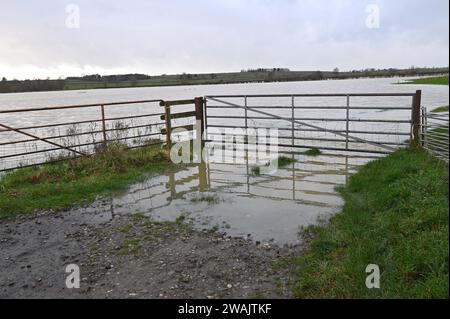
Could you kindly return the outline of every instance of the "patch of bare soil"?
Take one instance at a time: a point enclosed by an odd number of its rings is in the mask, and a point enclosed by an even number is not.
[[[110,220],[97,223],[85,222],[93,218],[79,215],[100,214],[102,209],[100,204],[95,211],[90,213],[81,209],[74,209],[63,213],[43,212],[31,216],[11,218],[0,222],[0,298],[209,298],[288,298],[292,297],[287,285],[290,278],[290,271],[273,266],[285,258],[297,253],[300,248],[278,247],[269,243],[257,243],[241,238],[231,238],[225,234],[209,230],[197,231],[182,221],[160,223],[140,215],[116,216]],[[66,284],[66,267],[69,263],[79,265],[81,282],[80,289],[67,289]]]

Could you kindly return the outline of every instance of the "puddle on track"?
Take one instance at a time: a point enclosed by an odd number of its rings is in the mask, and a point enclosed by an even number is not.
[[[182,215],[198,230],[217,228],[230,236],[246,238],[263,243],[270,242],[280,245],[296,245],[300,243],[298,234],[301,226],[307,226],[326,221],[335,214],[341,211],[344,201],[336,190],[338,186],[345,185],[349,177],[357,171],[358,167],[369,162],[369,158],[328,155],[313,157],[298,155],[295,163],[280,169],[273,175],[252,176],[251,165],[209,164],[194,165],[149,178],[142,182],[130,186],[127,191],[115,194],[91,206],[77,209],[73,213],[86,223],[95,224],[107,222],[116,216],[139,213],[160,221],[175,221]],[[205,197],[205,201],[197,200],[201,197]]]
[[[251,166],[223,164],[201,164],[149,178],[143,182],[133,185],[125,192],[113,195],[108,202],[110,209],[95,218],[110,219],[117,215],[141,213],[160,221],[174,221],[182,215],[198,229],[208,229],[217,228],[231,236],[248,238],[260,242],[273,242],[279,245],[299,245],[299,231],[301,226],[308,226],[326,220],[340,211],[344,202],[336,190],[337,186],[344,185],[351,174],[355,173],[358,167],[368,162],[367,158],[322,155],[315,158],[297,154],[295,163],[280,169],[273,175],[252,176]],[[199,196],[206,197],[206,201],[198,201]]]

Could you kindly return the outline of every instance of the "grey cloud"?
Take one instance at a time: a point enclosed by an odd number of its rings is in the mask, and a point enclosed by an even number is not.
[[[406,67],[410,65],[448,65],[448,0],[306,0],[302,1],[264,0],[208,0],[185,1],[179,0],[91,1],[85,0],[73,1],[81,9],[81,29],[72,30],[65,27],[65,5],[71,2],[51,1],[13,1],[0,0],[0,67],[7,66],[13,70],[25,65],[30,65],[50,73],[61,65],[73,65],[73,72],[82,72],[83,67],[91,66],[107,72],[119,69],[124,71],[150,73],[232,71],[247,67],[268,66],[283,66],[295,69],[329,69],[336,66],[346,69],[369,67]],[[365,7],[371,3],[379,4],[381,11],[381,29],[368,29],[365,25],[366,14]]]

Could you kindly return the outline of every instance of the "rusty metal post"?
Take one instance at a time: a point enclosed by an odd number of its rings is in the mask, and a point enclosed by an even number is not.
[[[103,141],[105,148],[107,144],[106,124],[105,113],[104,105],[101,105],[102,123],[102,125]]]
[[[418,89],[413,97],[412,107],[411,124],[411,134],[412,132],[411,141],[411,147],[419,147],[420,145],[420,138],[421,116],[421,103],[422,91]]]
[[[247,182],[247,186],[249,183],[250,172],[249,169],[249,153],[250,143],[249,138],[248,119],[248,99],[246,95],[244,98],[244,104],[245,110],[244,108],[245,126],[245,134],[244,138],[245,148],[246,170]]]
[[[204,119],[204,111],[203,107],[204,105],[204,101],[203,97],[196,97],[195,100],[195,111],[196,115],[197,127],[196,133],[197,135],[197,139],[200,139],[202,147],[204,141],[203,137],[205,128]],[[200,125],[197,124],[201,123],[200,124]]]

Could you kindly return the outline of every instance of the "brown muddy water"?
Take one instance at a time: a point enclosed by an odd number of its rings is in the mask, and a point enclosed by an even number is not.
[[[114,219],[117,215],[143,214],[157,221],[170,221],[183,220],[192,224],[195,229],[216,229],[233,237],[249,239],[258,243],[271,242],[278,245],[298,245],[300,228],[326,221],[341,210],[344,201],[335,188],[345,184],[350,174],[354,173],[360,165],[367,163],[367,158],[322,155],[315,157],[296,155],[294,164],[279,169],[272,175],[254,176],[251,165],[205,164],[193,165],[161,175],[148,178],[143,182],[130,186],[128,190],[114,195],[106,199],[102,209],[96,206],[82,209],[91,213],[91,222],[98,223]]]

